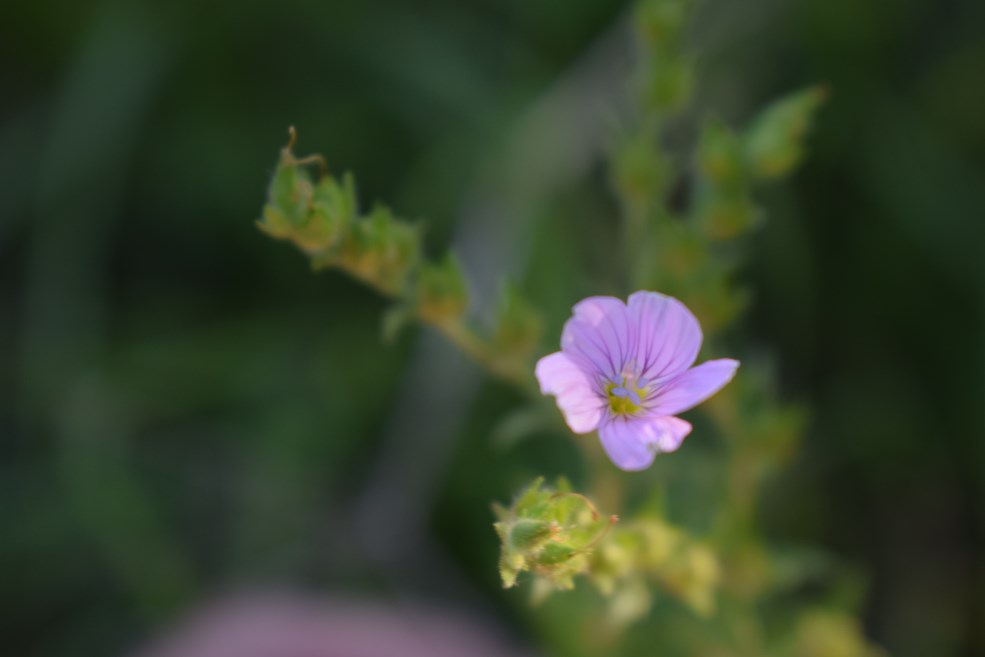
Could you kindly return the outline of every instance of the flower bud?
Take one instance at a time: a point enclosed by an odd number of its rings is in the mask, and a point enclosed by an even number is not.
[[[683,54],[682,44],[688,11],[691,4],[690,0],[645,0],[638,5],[636,16],[636,27],[641,48],[642,98],[645,104],[657,110],[677,110],[684,106],[690,97],[693,86],[694,69],[691,63]]]
[[[706,121],[702,127],[696,155],[698,170],[714,187],[724,189],[731,188],[742,183],[743,177],[742,173],[743,162],[739,140],[729,127],[719,120],[713,118]]]
[[[311,204],[312,184],[309,174],[299,166],[290,152],[285,150],[271,180],[268,192],[268,203],[279,210],[293,227],[300,224],[306,216]]]
[[[341,266],[357,277],[372,284],[388,294],[398,295],[405,286],[408,274],[419,258],[419,234],[415,227],[396,220],[387,207],[377,206],[368,217],[355,221],[341,245],[322,262],[316,260],[316,266]]]
[[[424,263],[419,272],[417,283],[417,312],[425,320],[435,324],[456,320],[464,314],[468,300],[466,283],[460,265],[450,252],[440,263]]]
[[[342,185],[326,174],[315,185],[305,166],[314,163],[325,163],[318,155],[298,159],[290,151],[295,136],[292,130],[291,144],[284,148],[268,189],[268,201],[263,210],[263,218],[258,224],[259,228],[273,237],[292,241],[307,254],[313,256],[325,254],[341,240],[347,225],[356,217],[355,194],[351,177],[346,177]]]
[[[591,574],[593,582],[602,593],[611,597],[610,612],[616,621],[627,622],[647,612],[637,606],[644,602],[649,605],[649,596],[640,596],[638,591],[632,591],[640,582],[649,580],[684,603],[699,615],[707,616],[713,612],[720,579],[720,568],[717,556],[710,548],[657,517],[646,517],[614,530],[604,543],[592,556]]]
[[[560,482],[557,488],[544,487],[540,477],[525,489],[510,508],[494,507],[498,520],[494,525],[502,544],[499,568],[505,589],[514,586],[520,572],[530,572],[535,578],[535,590],[540,598],[552,590],[573,588],[574,577],[588,571],[592,546],[604,535],[616,518],[600,519],[591,502],[579,494],[568,491],[565,482]]]
[[[685,26],[690,0],[645,0],[637,5],[636,23],[640,38],[644,46],[661,50],[675,48],[679,42]]]
[[[492,340],[498,354],[522,363],[527,361],[538,344],[542,328],[542,319],[539,313],[524,299],[513,284],[504,287],[498,306],[497,318]]]
[[[520,552],[533,552],[545,547],[548,541],[557,534],[558,528],[557,523],[538,520],[520,519],[513,522],[509,527],[507,540],[511,549]]]
[[[804,139],[811,125],[814,113],[828,95],[824,87],[813,87],[782,99],[769,106],[758,116],[747,130],[743,140],[743,156],[752,174],[761,179],[776,179],[788,174],[798,165],[804,154]]]
[[[680,55],[662,55],[649,72],[645,80],[643,94],[644,102],[658,110],[678,110],[685,106],[692,93],[694,74],[693,66],[689,60]]]
[[[612,184],[620,199],[632,210],[647,211],[650,206],[661,199],[667,185],[668,165],[663,159],[652,138],[644,132],[640,134],[631,134],[626,136],[613,152]]]
[[[710,120],[703,126],[697,152],[696,161],[699,176],[696,193],[695,212],[704,231],[711,239],[722,240],[733,239],[759,224],[760,214],[752,201],[746,180],[745,165],[740,141],[727,126],[716,120]]]

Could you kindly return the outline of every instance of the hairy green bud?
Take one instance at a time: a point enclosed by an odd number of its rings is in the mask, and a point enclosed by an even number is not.
[[[552,590],[573,588],[575,577],[588,571],[592,549],[616,520],[614,516],[601,520],[593,504],[582,495],[571,492],[562,480],[556,488],[544,487],[542,478],[538,478],[521,493],[509,509],[499,506],[493,508],[499,520],[493,525],[502,544],[499,568],[505,589],[514,586],[520,573],[529,571],[535,578],[535,597],[541,598]]]

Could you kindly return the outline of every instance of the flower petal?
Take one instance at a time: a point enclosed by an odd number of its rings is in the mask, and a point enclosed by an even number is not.
[[[646,469],[651,465],[655,457],[656,451],[650,448],[640,435],[646,422],[637,418],[628,418],[621,416],[606,418],[599,428],[599,437],[603,448],[610,459],[618,468],[628,471],[634,471]]]
[[[562,351],[589,375],[602,376],[613,381],[620,376],[624,367],[635,352],[638,334],[635,325],[630,321],[626,306],[621,300],[611,297],[590,297],[573,306],[574,316],[566,322],[561,341]]]
[[[673,415],[688,410],[710,397],[727,384],[733,377],[739,365],[738,361],[731,359],[721,359],[706,362],[683,373],[668,382],[656,392],[656,403],[651,410],[655,415]]]
[[[604,419],[599,428],[599,437],[605,451],[614,464],[621,469],[628,471],[642,470],[649,467],[658,453],[675,451],[692,429],[690,423],[675,417],[641,417],[611,416]]]
[[[601,417],[604,401],[595,390],[584,372],[569,358],[563,352],[556,352],[539,359],[535,369],[535,374],[540,384],[542,393],[554,395],[569,427],[576,433],[587,433],[597,428]]]
[[[637,328],[639,338],[634,355],[640,378],[651,381],[673,377],[683,372],[694,363],[703,339],[701,329],[695,316],[678,300],[655,292],[639,291],[630,296],[628,302],[628,312],[631,324]]]
[[[659,453],[667,453],[675,451],[679,448],[683,441],[692,431],[692,425],[688,422],[679,418],[671,416],[655,418],[652,422],[659,434],[656,443]]]

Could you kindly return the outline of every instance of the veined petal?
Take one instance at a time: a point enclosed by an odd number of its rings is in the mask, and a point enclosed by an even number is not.
[[[554,395],[569,427],[576,433],[587,433],[597,428],[605,401],[601,398],[584,372],[569,358],[563,352],[556,352],[539,359],[535,369],[535,374],[540,384],[542,393]]]
[[[640,378],[652,381],[675,376],[683,372],[694,363],[701,346],[703,335],[697,320],[691,312],[677,299],[654,292],[640,291],[630,295],[628,302],[629,321],[638,331],[638,341],[634,357]]]
[[[573,306],[573,312],[574,316],[592,325],[599,325],[606,316],[611,314],[618,313],[625,314],[626,304],[621,299],[610,296],[593,296],[584,299]]]
[[[645,426],[645,421],[640,419],[622,416],[605,418],[599,428],[599,438],[604,449],[609,458],[618,468],[628,471],[634,471],[646,469],[651,465],[655,457],[656,452],[648,446],[641,435]]]
[[[739,365],[738,361],[731,359],[721,359],[706,362],[679,375],[665,384],[656,394],[655,404],[651,410],[655,415],[673,415],[688,410],[710,397],[727,384],[733,377]]]
[[[655,416],[643,417],[611,416],[604,419],[599,428],[599,437],[605,451],[614,464],[621,469],[628,471],[642,470],[649,467],[657,454],[676,450],[692,429],[690,423],[675,417],[659,417]]]
[[[638,336],[637,327],[630,320],[626,306],[620,299],[599,296],[587,298],[573,307],[574,315],[565,325],[561,341],[562,351],[588,374],[600,375],[610,380],[616,379],[635,353]]]

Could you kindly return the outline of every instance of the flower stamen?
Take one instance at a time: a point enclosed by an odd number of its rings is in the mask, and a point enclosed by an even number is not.
[[[642,408],[642,399],[646,394],[646,388],[636,387],[635,382],[631,385],[625,376],[620,383],[610,382],[604,386],[610,409],[614,415],[629,415],[638,413]]]

